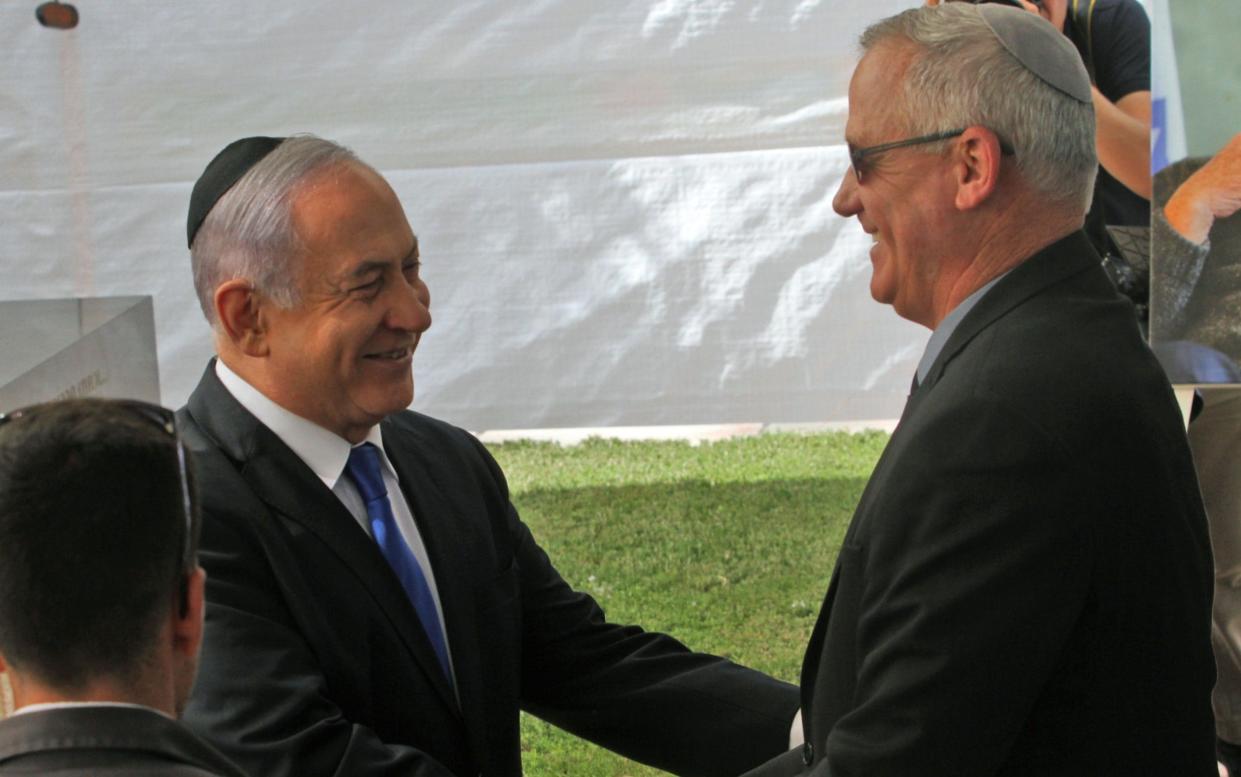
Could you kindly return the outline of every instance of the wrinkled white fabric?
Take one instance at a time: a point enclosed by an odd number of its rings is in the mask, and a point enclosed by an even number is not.
[[[213,349],[192,289],[183,226],[190,187],[209,159],[229,141],[246,135],[309,132],[346,143],[391,180],[420,238],[435,320],[415,359],[418,409],[473,429],[574,426],[850,420],[897,416],[927,333],[869,299],[869,238],[830,210],[831,197],[848,163],[843,140],[847,85],[856,57],[856,36],[868,22],[914,4],[907,0],[742,2],[698,0],[378,3],[364,8],[320,0],[290,4],[93,2],[81,0],[81,26],[68,34],[38,27],[31,2],[0,5],[0,299],[153,294],[164,403],[176,406],[189,394]]]

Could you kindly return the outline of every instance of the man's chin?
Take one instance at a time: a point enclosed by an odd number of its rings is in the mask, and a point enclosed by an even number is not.
[[[880,284],[873,276],[869,288],[873,300],[881,304],[891,305],[895,297],[893,293],[881,283]]]
[[[382,418],[406,409],[413,403],[414,395],[414,386],[412,378],[405,385],[393,387],[381,396],[374,397],[372,402],[362,405],[371,409],[373,415]]]

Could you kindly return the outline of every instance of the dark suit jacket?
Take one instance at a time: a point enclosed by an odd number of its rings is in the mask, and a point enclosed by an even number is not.
[[[1116,295],[1082,234],[1073,234],[1040,251],[998,283],[962,321],[909,403],[874,471],[849,527],[806,656],[801,679],[807,747],[753,771],[753,775],[974,777],[1152,775],[1190,777],[1215,775],[1210,695],[1214,674],[1209,641],[1212,570],[1206,524],[1185,436],[1171,388],[1138,333],[1132,307]]]
[[[463,430],[409,411],[383,421],[384,446],[398,472],[429,554],[440,595],[460,700],[454,698],[408,600],[377,547],[329,489],[280,440],[237,403],[218,381],[212,364],[179,416],[185,440],[195,456],[205,511],[201,558],[208,573],[206,634],[198,683],[184,718],[255,775],[422,775],[519,776],[519,707],[635,759],[688,775],[733,775],[787,749],[788,730],[798,702],[795,688],[715,657],[692,653],[672,638],[606,622],[596,602],[565,584],[511,505],[502,472],[480,443]]]
[[[179,724],[153,711],[142,709],[110,707],[84,707],[31,712],[0,720],[0,776],[37,775],[41,777],[66,777],[89,775],[101,777],[244,777],[243,773],[222,755]]]

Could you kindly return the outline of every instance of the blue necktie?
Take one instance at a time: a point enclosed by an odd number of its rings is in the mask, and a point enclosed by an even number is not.
[[[445,639],[432,594],[420,564],[402,537],[397,526],[382,476],[378,449],[370,442],[351,448],[345,471],[355,484],[365,503],[373,536],[382,553],[400,581],[414,607],[446,677],[453,684]]]

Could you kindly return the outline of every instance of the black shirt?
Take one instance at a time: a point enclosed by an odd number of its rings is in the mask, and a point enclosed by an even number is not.
[[[1077,23],[1071,9],[1065,23],[1065,33],[1093,67],[1092,78],[1099,91],[1113,104],[1133,92],[1150,91],[1151,43],[1151,27],[1149,19],[1138,0],[1095,0],[1087,34],[1086,25]],[[1095,200],[1086,224],[1090,225],[1101,209],[1103,224],[1149,226],[1150,216],[1149,202],[1135,193],[1100,167],[1095,190]],[[1089,7],[1091,0],[1080,0],[1082,7]]]

